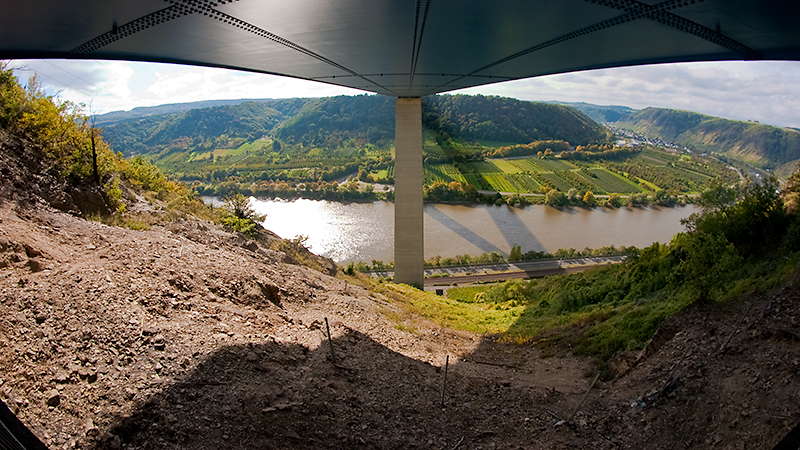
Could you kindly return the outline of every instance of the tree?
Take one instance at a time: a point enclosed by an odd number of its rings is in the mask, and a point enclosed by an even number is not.
[[[511,261],[520,261],[522,258],[521,246],[519,245],[514,245],[511,249],[508,260]]]
[[[223,215],[221,219],[222,223],[232,229],[252,237],[256,236],[256,230],[260,227],[259,222],[263,222],[266,218],[266,214],[259,214],[254,211],[250,204],[250,198],[240,193],[235,193],[226,198],[223,205]]]
[[[96,140],[97,135],[96,120],[96,115],[92,109],[91,104],[89,105],[90,113],[89,121],[90,135],[90,139],[92,158],[92,177],[96,185],[100,185],[100,176],[98,168],[98,158]]]
[[[570,204],[577,204],[581,198],[581,196],[579,192],[576,188],[570,188],[567,194],[567,199]]]
[[[677,234],[671,243],[672,253],[679,260],[672,276],[695,289],[699,301],[703,302],[710,301],[716,293],[724,288],[731,275],[740,264],[742,260],[735,247],[722,234],[699,232]]]
[[[644,193],[636,193],[630,195],[628,199],[628,206],[645,205],[648,203],[648,196]]]
[[[733,204],[706,211],[701,214],[694,214],[684,221],[690,231],[721,234],[744,256],[770,252],[786,232],[790,219],[779,193],[777,179],[769,176],[760,183],[751,183],[742,187],[740,200]]]
[[[612,193],[608,199],[607,204],[612,207],[618,208],[622,204],[620,195],[617,193]]]
[[[720,181],[710,183],[708,187],[702,192],[697,200],[697,202],[705,211],[716,210],[726,207],[728,207],[736,203],[738,196],[737,189],[723,185]]]
[[[567,198],[565,194],[555,189],[551,189],[545,196],[545,204],[552,206],[563,206],[567,204]]]
[[[588,206],[593,207],[596,205],[596,200],[594,195],[592,191],[587,191],[584,196],[583,198],[583,202]]]

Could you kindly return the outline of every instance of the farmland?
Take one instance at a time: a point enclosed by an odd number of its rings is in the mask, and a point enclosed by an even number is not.
[[[615,193],[623,195],[642,194],[651,195],[663,190],[674,195],[698,193],[714,179],[731,184],[739,180],[737,172],[724,163],[712,157],[646,146],[639,149],[634,156],[623,160],[606,160],[600,159],[591,161],[571,160],[568,155],[534,156],[503,159],[485,159],[462,162],[431,164],[425,164],[425,184],[429,186],[438,182],[448,184],[454,181],[470,185],[479,191],[507,194],[542,195],[552,189],[566,193],[573,189],[580,193],[591,192],[596,195],[609,195]],[[375,173],[376,177],[383,174]]]

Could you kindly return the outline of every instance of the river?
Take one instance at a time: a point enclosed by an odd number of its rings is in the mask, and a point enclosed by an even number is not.
[[[560,248],[597,248],[611,245],[644,247],[656,242],[668,242],[673,235],[684,230],[680,221],[699,209],[693,206],[670,208],[658,207],[609,209],[557,208],[537,205],[520,208],[506,206],[426,204],[424,208],[425,234],[425,259],[440,255],[444,257],[462,254],[478,255],[484,252],[498,251],[507,255],[513,245],[520,245],[523,252],[531,250],[552,252]],[[290,201],[266,199],[256,199],[253,205],[256,211],[267,215],[264,226],[285,239],[301,235],[308,236],[307,246],[316,253],[332,258],[338,263],[379,260],[386,262],[393,260],[394,205],[388,202],[346,203],[301,199]]]

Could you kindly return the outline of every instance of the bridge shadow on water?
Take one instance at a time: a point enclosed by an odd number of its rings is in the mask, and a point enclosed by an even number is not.
[[[448,374],[445,407],[440,404],[444,372],[441,368],[396,352],[361,333],[340,325],[333,332],[338,366],[332,363],[327,341],[313,349],[297,344],[268,341],[261,344],[231,345],[220,348],[202,359],[187,375],[137,404],[132,412],[114,420],[106,436],[93,449],[123,448],[150,449],[227,449],[456,448],[461,442],[473,449],[477,445],[493,448],[500,443],[519,443],[513,449],[532,441],[536,429],[552,428],[552,416],[543,409],[543,402],[557,410],[565,397],[556,391],[522,384],[500,372],[497,376],[476,375],[469,370],[476,363],[451,361]],[[322,333],[316,329],[306,333]]]
[[[509,246],[520,245],[524,251],[546,251],[545,247],[534,234],[527,224],[526,225],[520,216],[520,209],[513,207],[507,207],[506,213],[501,215],[492,214],[491,216],[502,233]]]
[[[477,234],[459,222],[445,214],[432,205],[431,207],[425,209],[425,214],[429,217],[437,221],[480,249],[482,251],[488,253],[496,251],[497,252],[503,253],[501,249]]]

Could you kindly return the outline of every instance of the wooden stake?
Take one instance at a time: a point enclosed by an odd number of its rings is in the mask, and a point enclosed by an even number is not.
[[[599,379],[600,373],[598,373],[588,389],[581,400],[578,404],[574,409],[567,420],[565,421],[568,423],[572,421],[574,417],[578,410],[584,402],[593,388],[597,380]]]
[[[449,355],[447,355],[446,359],[446,363],[443,383],[441,395],[441,406],[444,407],[445,405],[445,396],[447,381],[447,376],[449,365]]]
[[[329,341],[329,345],[332,363],[336,366],[336,359],[335,355],[332,341],[331,334],[327,317],[325,317],[325,323]]]

